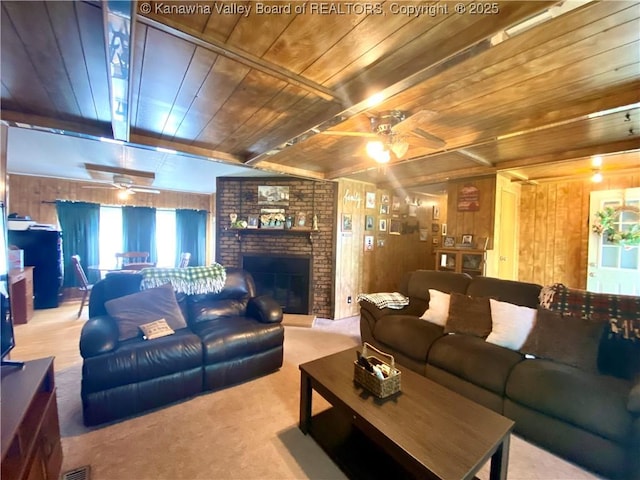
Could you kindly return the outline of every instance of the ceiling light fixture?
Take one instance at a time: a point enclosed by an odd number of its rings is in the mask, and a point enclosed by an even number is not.
[[[384,95],[381,91],[369,97],[366,101],[367,108],[371,108],[378,105],[384,101]]]
[[[122,190],[119,190],[117,194],[117,197],[121,200],[125,200],[129,198],[130,194],[131,193],[127,190],[126,189]]]
[[[592,175],[591,180],[592,182],[596,183],[600,183],[603,181],[603,177],[602,173],[598,170]]]

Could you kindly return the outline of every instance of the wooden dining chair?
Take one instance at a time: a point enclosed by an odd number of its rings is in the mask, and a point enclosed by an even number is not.
[[[77,316],[78,319],[81,316],[84,306],[88,304],[89,296],[92,289],[93,285],[89,283],[87,277],[81,264],[81,260],[79,255],[73,255],[71,258],[73,264],[76,277],[79,284],[78,290],[83,294],[81,301],[79,310]]]
[[[179,265],[178,263],[178,268],[186,268],[189,264],[191,253],[189,252],[182,252],[180,256]]]
[[[130,252],[116,253],[116,262],[117,268],[122,269],[142,269],[140,268],[134,268],[140,265],[151,266],[148,261],[150,256],[149,252],[136,252],[132,251]]]

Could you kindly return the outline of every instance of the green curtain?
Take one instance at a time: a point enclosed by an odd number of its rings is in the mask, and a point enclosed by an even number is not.
[[[123,245],[124,251],[149,252],[151,262],[157,262],[156,233],[156,209],[151,207],[139,207],[125,206],[122,208],[123,230]]]
[[[96,282],[99,278],[99,270],[89,270],[88,266],[99,264],[99,228],[100,204],[82,202],[56,201],[56,208],[59,222],[62,230],[63,245],[64,276],[63,287],[70,287],[78,286],[74,268],[70,257],[76,254],[80,256],[81,262],[90,283]]]
[[[182,252],[190,252],[191,256],[189,266],[203,266],[206,262],[206,240],[207,211],[203,210],[176,209],[176,258],[179,259]]]

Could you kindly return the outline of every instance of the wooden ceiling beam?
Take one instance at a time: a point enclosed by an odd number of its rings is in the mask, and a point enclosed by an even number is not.
[[[155,148],[159,147],[170,150],[175,150],[183,154],[186,154],[234,165],[245,166],[243,158],[226,152],[218,151],[183,143],[176,141],[172,141],[160,138],[147,136],[142,134],[131,133],[131,143],[138,145]]]
[[[592,177],[594,172],[587,172],[585,173],[580,173],[572,175],[551,176],[541,177],[536,177],[529,179],[521,180],[523,179],[512,179],[512,183],[532,184],[534,185],[542,183],[547,183],[559,181],[584,180]],[[609,170],[601,170],[603,177],[607,177],[627,175],[638,175],[638,168],[623,168],[625,169]]]
[[[407,178],[395,178],[391,181],[378,184],[376,188],[385,189],[393,189],[401,187],[408,188],[436,184],[459,178],[468,178],[484,176],[495,173],[495,169],[479,166],[475,167],[467,168],[419,176],[414,176]]]
[[[183,25],[178,25],[168,19],[161,23],[148,17],[139,15],[138,22],[203,48],[269,75],[301,88],[325,100],[332,102],[337,101],[342,103],[343,99],[339,93],[333,91],[302,76],[236,48],[210,38],[204,39],[201,33]]]
[[[135,8],[136,2],[115,2],[107,0],[102,0],[102,7],[106,57],[107,63],[107,77],[109,93],[111,120],[114,139],[125,142],[129,142],[131,119],[131,108],[132,86],[131,67],[133,63],[134,28],[136,15]]]

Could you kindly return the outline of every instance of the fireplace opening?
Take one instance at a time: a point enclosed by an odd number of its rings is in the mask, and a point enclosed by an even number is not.
[[[253,277],[258,295],[269,294],[281,305],[284,313],[299,314],[309,314],[311,301],[310,288],[311,283],[310,274],[311,257],[307,256],[278,256],[256,255],[242,255],[242,268],[250,273]]]

